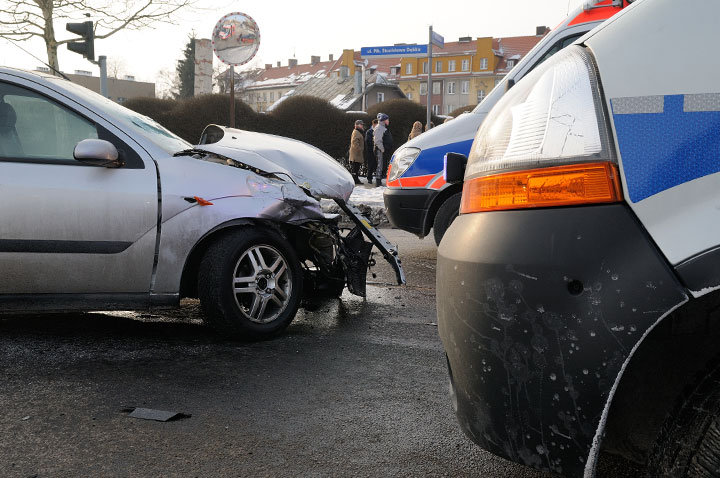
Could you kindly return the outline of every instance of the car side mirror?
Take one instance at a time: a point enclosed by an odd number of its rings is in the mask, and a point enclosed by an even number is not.
[[[444,157],[444,178],[446,182],[451,184],[463,182],[468,158],[464,154],[452,153],[446,153]]]
[[[118,168],[124,166],[124,161],[119,158],[119,154],[115,146],[111,143],[107,141],[98,139],[86,139],[79,142],[74,149],[73,155],[76,160],[84,164],[109,168]]]

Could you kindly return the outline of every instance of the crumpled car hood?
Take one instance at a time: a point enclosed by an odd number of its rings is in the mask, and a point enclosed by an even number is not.
[[[211,124],[206,128],[196,149],[224,156],[280,177],[287,175],[298,185],[309,191],[315,198],[340,199],[347,201],[353,190],[354,183],[351,175],[343,166],[321,150],[301,141],[273,135],[228,128]]]

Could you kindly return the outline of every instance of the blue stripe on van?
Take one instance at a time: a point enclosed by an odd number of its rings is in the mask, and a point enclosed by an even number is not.
[[[412,165],[401,177],[407,177],[420,176],[440,173],[443,169],[444,161],[444,155],[449,152],[453,152],[463,154],[467,156],[469,155],[473,139],[467,140],[426,149],[423,149]]]
[[[671,188],[705,176],[720,172],[720,111],[697,111],[687,107],[692,95],[669,95],[664,97],[663,111],[649,113],[621,111],[620,102],[627,99],[612,99],[613,117],[629,196],[632,202],[638,202]]]

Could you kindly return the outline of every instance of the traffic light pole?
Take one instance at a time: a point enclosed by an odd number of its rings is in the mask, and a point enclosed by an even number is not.
[[[107,57],[103,55],[98,57],[98,64],[100,68],[100,73],[101,93],[104,97],[108,98],[107,79]]]

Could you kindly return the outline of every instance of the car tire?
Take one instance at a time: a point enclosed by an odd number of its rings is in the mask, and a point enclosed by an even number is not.
[[[434,219],[433,226],[433,232],[436,245],[439,245],[445,233],[455,219],[459,214],[460,205],[462,193],[458,192],[449,197],[439,208]]]
[[[720,361],[715,360],[695,384],[687,389],[664,424],[654,448],[648,460],[648,477],[720,477]]]
[[[252,340],[261,340],[275,336],[284,330],[295,317],[302,295],[302,272],[299,260],[289,243],[277,233],[267,228],[253,227],[234,231],[223,236],[210,245],[201,261],[198,277],[198,293],[206,322],[223,335]]]

